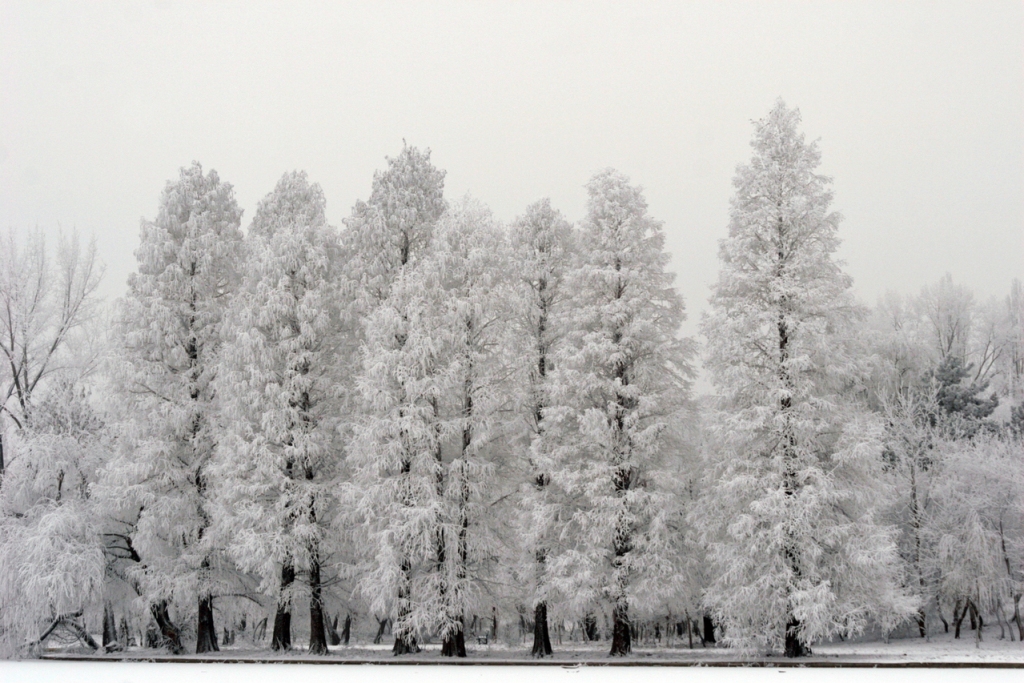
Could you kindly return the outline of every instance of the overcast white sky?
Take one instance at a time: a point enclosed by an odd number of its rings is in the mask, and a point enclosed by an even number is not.
[[[153,218],[164,183],[195,158],[233,184],[247,225],[257,202],[286,170],[303,169],[326,190],[329,220],[339,227],[356,199],[368,195],[373,171],[408,143],[433,149],[433,161],[446,171],[449,198],[471,192],[507,221],[545,195],[573,221],[583,217],[586,180],[599,168],[614,166],[645,187],[652,215],[664,221],[678,286],[691,312],[685,331],[692,335],[718,270],[717,241],[725,235],[734,169],[750,157],[751,120],[764,116],[778,96],[802,111],[807,138],[821,138],[824,172],[835,178],[835,208],[845,215],[842,253],[861,299],[872,305],[885,289],[915,292],[947,271],[982,297],[1007,294],[1012,278],[1024,275],[1024,2],[512,2],[116,2],[0,2],[0,227],[61,226],[95,234],[108,272],[103,291],[110,299],[123,294],[143,216]]]

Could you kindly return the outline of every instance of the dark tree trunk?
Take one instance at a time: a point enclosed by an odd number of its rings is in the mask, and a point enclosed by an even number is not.
[[[926,630],[925,613],[923,608],[918,610],[915,618],[919,631],[920,637],[926,637]]]
[[[387,616],[383,619],[378,620],[378,630],[373,642],[376,644],[380,644],[382,641],[388,621]]]
[[[126,617],[122,616],[120,622],[118,634],[118,641],[122,650],[126,650],[129,647],[135,645],[134,638],[130,633]]]
[[[79,624],[77,619],[70,619],[65,622],[66,624],[84,644],[94,650],[98,650],[99,646],[85,628],[83,628],[81,624]]]
[[[583,623],[585,639],[588,641],[595,641],[599,640],[600,635],[598,631],[596,619],[593,614],[587,614],[584,618]]]
[[[352,618],[351,620],[351,614],[347,614],[345,620],[341,638],[344,645],[348,647],[350,640]]]
[[[253,628],[253,640],[254,644],[262,641],[265,636],[266,629],[267,623],[267,618],[265,617]]]
[[[341,644],[341,636],[337,633],[338,615],[335,615],[332,621],[325,620],[325,627],[327,631],[328,640],[330,645],[336,646]]]
[[[547,607],[546,602],[540,602],[535,606],[534,621],[534,640],[532,650],[532,656],[538,657],[551,656],[553,652],[550,640],[547,616]]]
[[[407,654],[414,654],[420,652],[420,649],[416,642],[416,638],[410,634],[396,634],[395,642],[393,648],[393,655],[397,656]]]
[[[628,614],[628,606],[625,601],[621,601],[613,608],[612,644],[611,646],[610,655],[615,656],[624,656],[631,653],[631,626]]]
[[[978,628],[977,615],[977,610],[975,606],[971,600],[967,600],[967,606],[970,622],[970,626],[971,630],[975,630]]]
[[[464,631],[464,622],[461,616],[458,620],[457,629],[453,632],[445,635],[442,640],[441,655],[447,657],[458,657],[463,658],[467,656],[465,644]]]
[[[703,623],[702,634],[703,640],[708,643],[714,644],[717,642],[714,633],[714,623],[711,616],[708,614],[704,614],[702,619]]]
[[[104,651],[108,652],[123,649],[118,641],[116,623],[112,608],[109,603],[104,603],[103,619],[102,642]]]
[[[170,619],[166,600],[151,605],[151,612],[157,625],[163,646],[167,647],[173,654],[180,654],[185,651],[181,643],[180,630]]]
[[[309,582],[310,588],[310,638],[308,652],[310,654],[321,655],[329,653],[325,636],[321,580],[318,548],[314,546],[310,552]]]
[[[941,603],[936,595],[936,602],[937,614],[944,628],[944,632],[947,633],[949,632],[949,623],[945,619],[942,614],[942,610]]]
[[[289,649],[291,645],[291,603],[290,596],[288,591],[294,582],[295,576],[294,567],[289,560],[282,567],[280,589],[281,597],[278,602],[274,624],[271,647],[275,651],[284,651]]]
[[[954,639],[959,639],[960,637],[961,626],[968,610],[966,603],[961,607],[961,601],[959,599],[954,608]]]
[[[1017,593],[1014,597],[1014,619],[1016,622],[1018,628],[1019,638],[1019,642],[1024,643],[1024,622],[1022,622],[1020,611],[1020,605],[1021,595]]]
[[[799,620],[791,616],[786,628],[785,645],[785,651],[784,653],[786,657],[799,657],[806,656],[811,654],[810,648],[805,645],[800,638],[801,624]]]
[[[693,649],[692,624],[691,620],[687,617],[686,621],[688,641],[689,649]]]
[[[196,653],[199,654],[209,652],[219,651],[213,613],[213,597],[208,595],[198,597],[198,619]]]

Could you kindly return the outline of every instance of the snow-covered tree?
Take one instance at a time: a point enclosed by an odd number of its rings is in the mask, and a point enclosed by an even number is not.
[[[425,268],[436,282],[434,328],[443,345],[446,374],[454,383],[449,397],[441,407],[450,432],[455,434],[454,443],[446,444],[452,455],[442,461],[443,495],[446,511],[439,520],[437,563],[443,578],[441,583],[443,610],[438,623],[442,638],[442,655],[465,657],[465,615],[474,603],[480,571],[484,570],[483,556],[491,541],[482,521],[490,506],[482,505],[481,492],[487,491],[495,469],[492,461],[506,434],[504,413],[510,408],[506,392],[508,369],[506,346],[509,292],[508,263],[505,238],[489,212],[480,202],[467,198],[450,209],[437,224]]]
[[[375,172],[369,201],[357,201],[349,218],[344,221],[347,227],[343,237],[349,256],[347,270],[355,285],[355,291],[364,314],[387,298],[392,280],[429,244],[434,226],[447,206],[443,196],[445,172],[434,167],[430,161],[430,150],[421,151],[406,144],[396,158],[387,158],[388,170]]]
[[[934,518],[929,530],[935,550],[933,571],[938,578],[938,590],[954,607],[955,636],[959,638],[961,621],[970,611],[972,622],[986,614],[995,614],[1001,630],[1007,620],[1006,611],[1012,611],[1019,635],[1024,641],[1024,630],[1021,626],[1020,602],[1024,584],[1024,461],[1020,458],[1022,444],[1019,440],[980,435],[970,441],[950,439],[939,445],[942,451],[934,481]],[[977,623],[976,638],[980,639],[982,623]]]
[[[138,271],[129,277],[129,291],[119,310],[119,330],[122,348],[113,370],[126,390],[123,397],[130,407],[119,452],[105,470],[109,500],[119,503],[124,513],[137,512],[137,522],[128,536],[141,561],[132,573],[165,634],[173,630],[167,616],[168,604],[197,619],[197,653],[218,649],[213,607],[217,550],[210,541],[211,516],[209,466],[218,438],[215,428],[213,382],[217,366],[223,316],[236,284],[236,271],[242,236],[239,227],[241,215],[230,184],[222,182],[214,171],[205,174],[196,162],[165,187],[155,221],[142,221],[141,244],[137,251]]]
[[[721,270],[701,329],[707,340],[706,365],[720,394],[715,485],[710,489],[718,514],[708,521],[707,533],[717,577],[707,596],[732,643],[783,649],[788,657],[806,654],[810,643],[837,633],[856,633],[872,615],[887,629],[909,615],[914,603],[903,593],[894,530],[878,518],[888,492],[882,477],[881,424],[861,409],[854,390],[865,374],[854,329],[865,314],[850,295],[851,280],[833,259],[840,216],[831,211],[830,179],[815,172],[821,158],[816,143],[807,144],[798,129],[800,114],[780,102],[755,127],[752,161],[736,170],[728,236],[720,245]]]
[[[665,450],[665,425],[679,411],[688,389],[687,346],[676,337],[684,315],[682,300],[673,288],[661,223],[649,217],[642,191],[621,174],[609,169],[596,174],[588,184],[588,211],[581,227],[579,260],[563,284],[571,295],[567,340],[556,349],[549,404],[542,409],[541,435],[534,443],[534,458],[563,498],[558,547],[551,549],[547,562],[552,586],[580,615],[598,603],[611,607],[613,627],[611,655],[625,655],[631,651],[631,614],[653,605],[674,567],[666,521],[666,493],[658,476],[664,459],[676,455]]]
[[[434,459],[442,437],[438,434],[443,381],[438,386],[435,342],[415,329],[426,308],[422,286],[412,271],[431,239],[435,224],[447,207],[443,194],[444,173],[430,164],[430,152],[406,146],[397,158],[389,158],[387,171],[375,173],[369,201],[357,202],[342,237],[346,254],[346,272],[354,306],[349,315],[362,321],[362,371],[357,382],[363,399],[357,410],[350,455],[355,472],[354,485],[345,489],[352,517],[350,525],[364,554],[353,573],[361,574],[360,587],[374,613],[395,620],[395,655],[416,651],[416,633],[430,626],[413,610],[410,599],[416,564],[437,548],[420,533],[429,533],[429,528],[416,528],[416,523],[428,523],[416,516],[417,494],[411,469],[415,459]],[[400,530],[395,535],[380,530],[386,519]]]
[[[525,357],[519,365],[524,402],[522,408],[530,442],[540,438],[544,411],[550,402],[550,369],[555,344],[563,337],[568,317],[567,296],[563,282],[573,254],[573,228],[552,206],[547,198],[529,206],[524,214],[513,223],[510,230],[512,257],[511,267],[520,277],[517,295],[512,300],[518,304],[516,314],[518,345]],[[557,506],[547,501],[550,474],[539,467],[527,450],[529,483],[521,500],[523,533],[532,577],[531,597],[534,626],[532,656],[543,657],[552,654],[548,617],[546,563],[550,535],[557,530],[557,521],[551,517],[557,513]]]
[[[103,423],[90,406],[88,392],[70,377],[62,376],[53,383],[41,400],[33,404],[30,418],[12,441],[14,457],[0,492],[0,653],[16,654],[23,645],[36,646],[62,627],[94,649],[98,647],[89,634],[85,620],[104,596],[104,560],[99,513],[89,495],[109,448]]]
[[[442,405],[455,388],[454,378],[447,372],[444,345],[435,328],[436,314],[423,272],[409,267],[392,282],[387,300],[367,317],[362,371],[358,384],[368,408],[355,427],[350,453],[355,475],[350,494],[354,496],[366,553],[359,588],[374,613],[392,618],[396,655],[418,650],[417,636],[434,630],[445,607],[439,582],[445,577],[437,565],[439,522],[445,515],[443,455],[444,444],[454,435],[454,425],[443,418]]]
[[[272,193],[260,202],[247,239],[242,282],[224,326],[224,346],[216,386],[225,432],[219,443],[217,463],[212,470],[216,478],[219,519],[229,554],[241,569],[258,573],[264,591],[276,596],[277,604],[272,641],[273,649],[287,649],[291,642],[291,608],[295,575],[305,576],[309,591],[310,654],[326,654],[321,576],[330,521],[333,480],[342,453],[336,426],[342,412],[339,374],[347,369],[339,355],[342,348],[339,246],[336,231],[325,223],[325,200],[319,185],[309,183],[304,172],[285,173]]]
[[[97,302],[95,294],[103,272],[96,259],[95,240],[82,250],[76,233],[60,234],[55,252],[48,251],[43,233],[38,229],[29,233],[22,244],[14,230],[9,230],[0,249],[0,487],[11,456],[4,453],[5,426],[23,427],[31,410],[32,396],[51,374],[67,368],[69,357],[77,354],[67,349],[69,341],[77,342],[78,364],[89,364],[89,359],[81,357],[89,345],[71,337],[94,315]]]

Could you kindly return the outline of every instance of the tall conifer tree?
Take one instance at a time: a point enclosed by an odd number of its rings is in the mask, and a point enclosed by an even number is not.
[[[720,245],[721,270],[702,329],[707,339],[706,365],[721,397],[715,460],[717,480],[709,493],[717,514],[709,518],[706,531],[718,575],[707,595],[732,642],[783,649],[788,657],[808,654],[810,643],[837,633],[857,633],[871,614],[888,628],[912,611],[912,603],[903,593],[893,530],[876,519],[885,501],[880,425],[863,411],[855,391],[866,372],[853,328],[864,316],[850,294],[851,280],[833,259],[840,216],[831,210],[830,179],[815,172],[821,158],[816,143],[807,144],[798,129],[800,115],[780,102],[755,127],[752,161],[737,170],[729,233]]]
[[[337,425],[341,412],[341,329],[340,270],[338,235],[326,222],[324,197],[319,185],[309,183],[304,172],[287,173],[259,206],[249,234],[243,280],[231,315],[226,319],[225,344],[218,385],[226,434],[218,451],[219,496],[230,552],[243,570],[256,570],[265,585],[276,589],[278,604],[272,639],[273,649],[289,648],[292,595],[297,573],[305,577],[309,592],[310,654],[326,654],[321,577],[328,535],[332,480],[340,459]]]
[[[222,321],[237,281],[236,269],[242,237],[239,227],[241,215],[230,184],[222,182],[214,170],[204,175],[200,164],[181,169],[179,179],[166,185],[155,221],[143,221],[137,272],[129,278],[129,291],[120,310],[119,330],[123,351],[118,370],[132,408],[123,450],[107,470],[110,484],[121,492],[120,503],[140,512],[130,540],[141,557],[139,578],[161,628],[168,624],[167,603],[176,604],[183,613],[196,615],[197,653],[218,650],[213,608],[216,548],[210,542],[211,515],[209,466],[216,446],[213,386],[221,340]],[[188,608],[188,601],[195,601],[195,612]]]

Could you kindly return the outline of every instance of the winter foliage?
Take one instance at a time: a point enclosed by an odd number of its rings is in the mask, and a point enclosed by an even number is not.
[[[909,636],[928,639],[940,629],[1024,640],[1024,289],[1015,279],[1005,299],[981,300],[947,274],[913,295],[887,293],[872,310],[858,302],[837,255],[841,224],[817,143],[804,140],[799,111],[779,102],[754,128],[751,159],[737,168],[720,270],[698,340],[681,337],[685,297],[674,288],[663,224],[650,214],[642,188],[614,169],[599,170],[586,184],[586,213],[574,224],[543,198],[505,225],[471,195],[451,201],[429,151],[406,145],[373,176],[367,200],[357,200],[340,230],[327,224],[325,191],[302,171],[287,172],[260,202],[246,230],[231,185],[195,162],[166,184],[153,220],[142,220],[136,270],[108,320],[94,293],[101,273],[93,247],[81,248],[74,233],[48,247],[41,233],[8,234],[0,251],[0,654],[19,658],[73,643],[107,651],[141,647],[202,653],[233,645],[323,655],[344,644],[388,641],[395,656],[439,642],[441,656],[471,657],[474,648],[498,638],[545,658],[571,640],[606,640],[608,654],[626,657],[636,646],[714,645],[800,657],[831,638]],[[701,369],[715,389],[695,397],[692,384]]]

